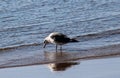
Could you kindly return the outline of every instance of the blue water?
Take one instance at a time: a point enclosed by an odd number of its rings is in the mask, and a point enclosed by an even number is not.
[[[119,36],[120,30],[120,0],[1,0],[0,3],[0,49],[12,47],[17,47],[27,45],[32,45],[37,44],[42,46],[41,43],[42,43],[44,38],[50,33],[55,31],[64,33],[65,34],[71,37],[76,38],[81,42],[77,44],[82,46],[80,47],[88,47],[88,45],[85,45],[86,43],[93,46],[94,47],[96,47],[96,42],[98,46],[102,46],[114,44],[119,44],[120,42],[120,34]],[[91,38],[90,34],[95,34]],[[82,40],[84,41],[82,43],[81,39]]]

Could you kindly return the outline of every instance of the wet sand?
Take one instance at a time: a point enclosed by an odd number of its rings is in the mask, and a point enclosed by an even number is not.
[[[42,77],[43,78],[74,78],[72,77],[79,78],[114,78],[112,77],[119,78],[120,76],[120,67],[119,69],[120,63],[120,44],[115,44],[117,45],[111,45],[102,47],[86,49],[81,49],[71,50],[69,51],[63,50],[63,52],[57,52],[57,53],[52,50],[45,49],[47,50],[39,49],[42,47],[38,46],[31,46],[22,48],[22,47],[14,49],[4,50],[0,52],[0,77],[7,78],[31,78],[33,77],[38,78]]]
[[[37,65],[43,64],[56,63],[63,63],[67,61],[84,60],[94,59],[98,58],[115,57],[119,57],[120,55],[120,44],[115,44],[117,45],[111,45],[102,47],[87,49],[79,49],[74,51],[74,50],[69,51],[63,50],[63,52],[57,52],[57,53],[52,50],[45,50],[45,51],[38,46],[33,46],[35,47],[31,46],[30,48],[30,46],[25,48],[26,47],[22,48],[22,47],[20,48],[8,50],[1,51],[0,54],[0,68],[18,67],[24,66]]]
[[[20,67],[10,68],[4,69],[0,69],[0,77],[5,78],[17,78],[15,77],[20,78],[49,78],[47,77],[52,78],[74,78],[72,77],[79,78],[119,78],[120,76],[120,66],[119,68],[120,64],[120,58],[118,57],[116,58],[96,59],[92,60],[80,61],[81,60],[70,62],[72,63],[68,62],[70,63],[67,62],[63,64],[62,62],[61,64],[50,63],[54,65],[52,66],[49,65],[51,64],[39,65],[30,66]],[[59,64],[60,66],[58,66]]]

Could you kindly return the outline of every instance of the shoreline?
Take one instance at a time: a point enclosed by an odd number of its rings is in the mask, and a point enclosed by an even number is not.
[[[42,64],[57,63],[63,63],[68,61],[72,61],[81,60],[79,61],[86,60],[99,59],[104,58],[119,57],[120,55],[120,44],[116,44],[118,45],[112,45],[96,48],[81,50],[77,52],[73,52],[71,51],[67,52],[66,50],[66,52],[62,52],[62,55],[61,52],[58,52],[58,53],[51,51],[53,52],[49,51],[51,52],[45,52],[41,50],[37,49],[39,48],[34,48],[34,50],[28,49],[29,48],[25,49],[17,49],[6,52],[1,52],[0,68],[0,69],[4,68],[19,67],[25,66],[38,65]],[[3,55],[5,56],[2,56]]]
[[[13,68],[1,69],[0,72],[1,77],[7,78],[10,77],[15,78],[17,76],[19,78],[26,78],[33,77],[37,78],[42,77],[47,78],[47,77],[51,78],[64,77],[69,78],[73,77],[80,78],[80,77],[85,78],[112,78],[114,77],[119,78],[120,76],[120,70],[119,65],[120,67],[120,60],[119,62],[120,58],[118,57],[114,58],[106,58],[90,60],[82,61],[78,61],[62,63],[53,63],[42,65],[27,66],[23,67],[17,67]],[[33,74],[30,74],[31,73]]]

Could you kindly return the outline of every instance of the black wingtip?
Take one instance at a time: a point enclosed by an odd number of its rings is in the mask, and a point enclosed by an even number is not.
[[[79,41],[75,39],[71,39],[70,42],[79,42]]]

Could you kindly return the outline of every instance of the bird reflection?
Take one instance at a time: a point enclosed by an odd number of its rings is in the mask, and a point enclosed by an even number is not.
[[[63,63],[54,63],[48,64],[49,69],[52,71],[64,71],[69,68],[75,65],[78,65],[80,63],[76,62],[65,62]]]
[[[73,54],[69,52],[62,52],[62,55],[61,52],[55,53],[57,52],[44,52],[44,54],[45,60],[50,61],[55,63],[52,63],[48,64],[48,68],[52,71],[64,71],[69,68],[75,65],[81,64],[77,61],[70,61],[75,58],[77,57],[73,56]],[[66,61],[65,62],[65,60],[66,60]]]

